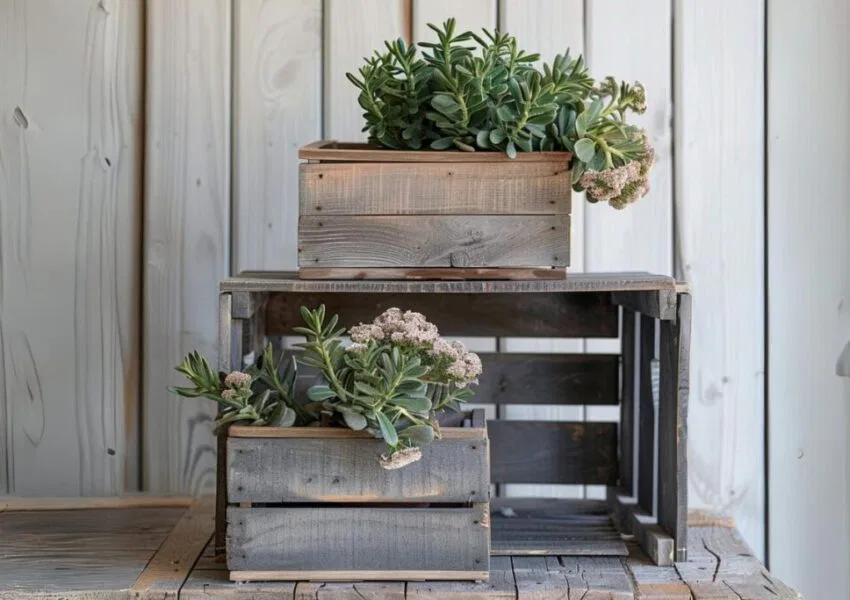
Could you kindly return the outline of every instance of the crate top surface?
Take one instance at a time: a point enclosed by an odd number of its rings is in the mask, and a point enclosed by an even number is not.
[[[682,291],[683,287],[673,277],[642,272],[600,273],[585,273],[569,274],[563,280],[444,280],[312,280],[300,279],[296,272],[246,271],[236,276],[223,280],[220,285],[221,292],[287,292],[320,293],[466,293],[579,292],[652,291],[661,290]]]
[[[513,160],[502,152],[492,151],[467,152],[454,150],[402,150],[386,149],[364,143],[340,142],[333,140],[325,140],[309,144],[299,149],[299,159],[322,162],[383,162],[450,163],[537,162],[554,162],[565,163],[569,161],[572,155],[568,152],[519,152]]]

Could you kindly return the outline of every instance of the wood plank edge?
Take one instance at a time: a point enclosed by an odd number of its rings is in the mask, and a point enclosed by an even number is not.
[[[262,581],[307,581],[330,582],[389,581],[488,581],[489,571],[439,571],[417,570],[338,570],[316,571],[295,570],[291,571],[281,570],[279,571],[230,571],[229,576],[230,581],[237,582]]]
[[[638,509],[637,499],[624,493],[616,487],[610,485],[606,491],[606,499],[612,514],[612,518],[617,528],[624,534],[632,535],[632,515]]]
[[[240,438],[279,438],[322,439],[379,439],[364,431],[356,431],[344,428],[326,427],[296,427],[288,428],[244,426],[232,426],[228,431],[229,437]],[[441,429],[442,439],[486,439],[486,428],[468,428],[449,427]],[[440,443],[438,439],[431,443]]]
[[[631,514],[631,530],[638,543],[650,559],[658,566],[673,566],[675,561],[675,541],[673,537],[658,525],[655,519],[637,510]]]
[[[298,278],[302,280],[357,280],[370,281],[393,280],[436,281],[461,281],[476,280],[509,281],[562,280],[567,279],[567,269],[563,267],[526,267],[480,268],[439,267],[427,268],[373,268],[369,267],[361,268],[342,267],[338,268],[302,267],[298,271]]]
[[[191,506],[195,499],[188,496],[135,496],[58,498],[34,497],[10,497],[0,497],[0,512],[54,511],[69,510],[118,509],[151,508],[187,508]]]

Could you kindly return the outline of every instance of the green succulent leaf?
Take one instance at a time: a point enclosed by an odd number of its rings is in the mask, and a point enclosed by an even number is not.
[[[594,157],[596,150],[596,142],[588,138],[580,138],[575,144],[575,154],[582,162],[589,163]]]
[[[395,428],[389,419],[384,413],[380,411],[376,413],[376,419],[378,422],[382,436],[389,446],[394,447],[398,444],[398,435]]]

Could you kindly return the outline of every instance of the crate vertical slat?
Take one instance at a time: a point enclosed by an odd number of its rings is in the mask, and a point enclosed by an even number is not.
[[[639,418],[637,432],[639,443],[638,454],[641,458],[639,465],[637,496],[638,504],[646,514],[653,514],[655,509],[656,469],[657,459],[655,450],[656,428],[656,410],[652,378],[654,373],[656,332],[656,320],[646,315],[640,315],[639,375],[640,383],[638,401]]]
[[[311,162],[299,166],[299,267],[303,278],[342,278],[351,276],[351,269],[359,270],[355,277],[407,278],[406,269],[446,269],[463,277],[476,277],[481,269],[492,269],[494,278],[501,267],[513,270],[504,277],[538,278],[538,273],[557,267],[560,278],[569,262],[571,188],[568,153],[523,153],[513,160],[498,152],[451,152],[383,150],[365,145],[322,142],[303,148],[298,156]]]

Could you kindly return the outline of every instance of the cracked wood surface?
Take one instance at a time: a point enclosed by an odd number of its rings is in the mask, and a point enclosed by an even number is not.
[[[202,499],[187,509],[150,503],[143,508],[134,505],[62,510],[29,510],[26,503],[12,498],[0,503],[0,557],[0,600],[34,600],[60,597],[75,600],[128,600],[136,596],[132,586],[142,580],[147,591],[161,590],[167,598],[299,599],[332,600],[366,599],[371,600],[476,600],[488,598],[587,600],[790,600],[801,597],[771,575],[749,550],[728,520],[692,513],[687,562],[657,568],[632,541],[628,557],[508,556],[492,557],[488,582],[262,582],[230,583],[225,565],[214,560],[211,543],[204,548],[212,533],[212,520],[204,517],[209,509]]]

